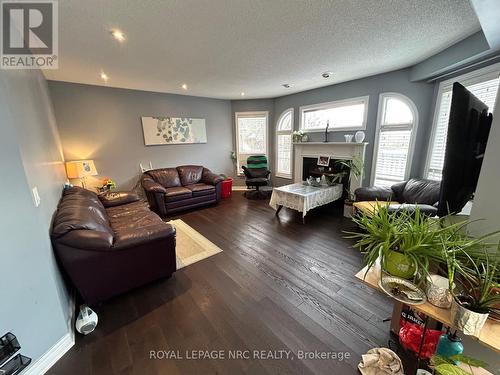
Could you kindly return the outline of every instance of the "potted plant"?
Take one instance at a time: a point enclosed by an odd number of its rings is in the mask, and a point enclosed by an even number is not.
[[[352,246],[361,250],[364,254],[364,261],[368,271],[379,259],[383,271],[395,276],[407,279],[414,278],[419,274],[424,278],[428,276],[429,262],[442,262],[442,256],[438,250],[441,238],[444,232],[451,229],[440,226],[439,221],[432,221],[422,214],[418,208],[414,211],[407,211],[403,210],[397,213],[390,213],[387,206],[380,206],[370,214],[362,213],[358,216],[352,217],[354,221],[362,231],[355,233],[351,232],[349,237],[358,241]]]
[[[364,168],[363,160],[356,156],[352,159],[342,160],[337,160],[336,164],[347,170],[343,176],[347,176],[346,195],[344,202],[344,217],[351,218],[353,214],[353,205],[355,198],[354,193],[352,193],[350,188],[352,175],[358,180],[361,176]]]
[[[435,355],[431,358],[430,363],[434,370],[436,374],[441,375],[474,375],[473,367],[480,368],[485,368],[487,365],[487,363],[470,357],[462,354],[458,354],[447,358],[437,355]],[[460,362],[467,366],[470,372],[465,370],[461,367],[459,367]]]
[[[498,305],[500,302],[500,295],[498,288],[500,249],[500,243],[493,254],[485,244],[482,249],[482,256],[478,256],[473,245],[468,252],[468,248],[460,248],[454,251],[445,251],[448,271],[448,277],[450,288],[453,298],[451,310],[451,318],[454,325],[468,335],[478,336],[490,312],[499,312]],[[453,284],[457,284],[458,288],[452,289]]]

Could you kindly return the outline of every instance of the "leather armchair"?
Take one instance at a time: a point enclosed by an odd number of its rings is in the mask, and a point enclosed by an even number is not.
[[[164,217],[181,211],[218,203],[221,199],[221,195],[223,178],[207,169],[201,166],[186,165],[173,168],[166,168],[151,170],[144,173],[141,180],[142,186],[145,192],[151,209],[162,217]]]
[[[356,189],[355,194],[356,198],[356,202],[386,202],[389,206],[389,211],[396,212],[402,210],[415,210],[417,206],[422,213],[431,216],[436,216],[438,209],[441,182],[437,181],[422,179],[411,179],[393,185],[390,187],[364,187]],[[361,205],[356,206],[355,202],[355,207],[361,207]]]
[[[64,191],[55,214],[51,234],[53,247],[60,265],[85,302],[90,306],[157,279],[170,277],[176,269],[175,244],[175,228],[164,222],[143,203],[136,194],[129,192],[111,192],[100,196],[83,188],[74,187]]]

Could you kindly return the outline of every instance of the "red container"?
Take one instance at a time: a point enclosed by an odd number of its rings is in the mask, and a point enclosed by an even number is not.
[[[226,180],[222,181],[222,185],[221,194],[222,199],[225,199],[231,197],[232,191],[232,187],[233,179],[231,178],[227,178]]]

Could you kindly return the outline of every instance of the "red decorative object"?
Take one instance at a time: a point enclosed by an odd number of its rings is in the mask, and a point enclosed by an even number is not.
[[[408,323],[400,329],[399,336],[400,341],[402,345],[406,350],[410,350],[418,354],[422,338],[423,328],[422,326],[412,323]],[[426,329],[424,342],[420,354],[420,358],[430,358],[434,353],[436,349],[437,343],[441,334],[442,334],[441,330]]]
[[[232,191],[232,187],[233,179],[229,177],[226,180],[222,181],[222,188],[221,195],[222,199],[225,199],[231,197]]]

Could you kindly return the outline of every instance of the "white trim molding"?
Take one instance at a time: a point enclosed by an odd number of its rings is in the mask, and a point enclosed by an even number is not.
[[[400,129],[411,130],[410,144],[409,145],[404,180],[408,179],[411,171],[411,167],[414,155],[415,142],[417,133],[419,120],[418,109],[412,100],[408,97],[400,93],[392,92],[388,92],[379,94],[376,128],[371,172],[370,179],[370,185],[373,186],[375,181],[376,167],[378,152],[380,132],[383,127],[392,128],[396,130]],[[402,124],[384,125],[382,124],[385,113],[385,106],[386,102],[389,98],[393,98],[403,101],[410,109],[413,116],[413,123]]]
[[[284,110],[281,114],[276,122],[275,129],[275,163],[274,167],[275,171],[275,177],[287,179],[292,179],[293,169],[293,150],[294,150],[292,142],[293,142],[294,120],[294,108],[292,107]],[[278,173],[278,156],[279,152],[278,143],[278,135],[290,135],[290,174]],[[291,126],[290,130],[280,130],[279,127],[281,120],[290,112],[291,120]]]
[[[308,133],[317,132],[324,132],[326,128],[308,129],[303,129],[304,121],[304,117],[305,113],[310,111],[317,110],[328,109],[346,106],[350,105],[363,104],[364,108],[363,121],[361,126],[345,127],[336,127],[332,123],[329,129],[329,132],[338,131],[349,131],[366,130],[367,118],[368,111],[369,105],[369,95],[365,96],[357,97],[315,104],[302,106],[299,107],[299,129],[303,131]]]

